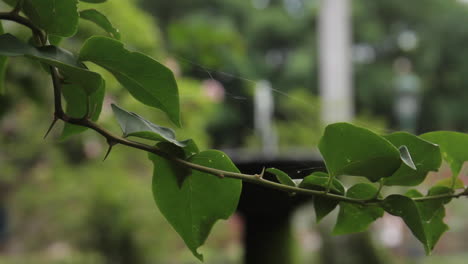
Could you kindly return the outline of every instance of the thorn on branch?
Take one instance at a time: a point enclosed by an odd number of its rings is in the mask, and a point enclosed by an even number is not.
[[[55,125],[58,119],[57,116],[54,116],[54,118],[48,129],[43,138],[43,139],[47,139],[46,138],[51,131]]]
[[[259,174],[255,174],[256,177],[260,179],[264,179],[263,178],[265,171],[265,169],[267,168],[263,167],[261,173]]]
[[[103,159],[103,163],[106,160],[110,153],[113,147],[113,146],[117,144],[118,143],[110,139],[107,139],[107,142],[109,146],[105,155]]]

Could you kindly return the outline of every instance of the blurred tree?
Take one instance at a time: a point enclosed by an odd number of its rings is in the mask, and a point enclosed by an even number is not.
[[[151,10],[162,26],[168,52],[181,63],[184,74],[200,79],[208,79],[213,78],[221,82],[226,92],[224,107],[220,112],[227,114],[213,121],[209,129],[215,147],[238,147],[244,144],[244,138],[252,133],[253,121],[251,94],[256,81],[267,79],[274,84],[273,88],[286,93],[290,90],[299,86],[308,88],[315,87],[314,58],[315,39],[313,33],[317,3],[313,1],[294,0],[290,1],[249,1],[221,0],[199,1],[176,0],[171,2],[161,1],[144,1],[143,4]]]
[[[353,1],[354,5],[355,58],[358,62],[356,69],[356,98],[360,109],[371,109],[375,113],[387,116],[392,116],[392,102],[391,98],[395,98],[393,83],[396,73],[393,67],[394,62],[401,57],[409,59],[414,66],[414,72],[421,78],[424,91],[423,99],[418,128],[418,132],[441,129],[468,130],[468,112],[462,109],[468,98],[468,79],[465,72],[468,67],[465,44],[468,36],[468,29],[464,26],[468,20],[468,5],[463,1],[450,0],[446,1],[429,0],[424,2],[424,9],[420,2],[396,1],[383,1],[361,0]],[[395,124],[395,117],[391,119]]]
[[[163,27],[165,43],[170,54],[182,57],[178,59],[184,66],[184,73],[199,79],[211,78],[207,71],[235,95],[250,95],[249,83],[231,76],[239,76],[254,80],[267,79],[273,84],[273,88],[285,93],[298,87],[317,94],[317,62],[315,28],[320,1],[286,0],[257,0],[245,1],[223,0],[197,1],[179,0],[169,1],[147,1],[142,3],[150,9]],[[464,59],[464,46],[467,30],[464,26],[467,19],[468,6],[464,1],[451,0],[442,2],[435,0],[425,1],[423,9],[420,2],[358,0],[353,2],[353,58],[355,65],[355,98],[358,114],[382,116],[390,120],[392,128],[397,128],[396,119],[393,109],[396,97],[393,79],[396,75],[393,64],[399,58],[404,57],[412,62],[415,74],[420,78],[423,89],[422,105],[416,132],[440,129],[468,130],[468,113],[462,110],[468,96],[468,91],[464,88],[468,83],[464,70],[468,67]],[[249,103],[236,101],[227,96],[229,110],[242,118],[238,120],[225,119],[232,123],[231,131],[236,129],[238,138],[248,134],[252,127],[251,108],[237,106]],[[229,135],[229,129],[218,129]]]

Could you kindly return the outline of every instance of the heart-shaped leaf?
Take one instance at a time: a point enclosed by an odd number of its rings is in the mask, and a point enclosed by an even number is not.
[[[383,208],[390,214],[401,217],[411,231],[419,241],[423,244],[427,254],[430,254],[435,245],[443,233],[448,230],[448,226],[443,221],[445,214],[445,209],[443,205],[448,202],[449,199],[441,199],[425,201],[414,201],[410,198],[422,197],[422,194],[414,190],[407,192],[407,196],[399,195],[390,195],[382,203]],[[434,195],[444,193],[450,193],[451,189],[447,188],[443,189],[437,188],[429,192],[428,195]]]
[[[458,132],[448,131],[434,131],[436,132],[431,132],[421,135],[420,137],[426,140],[439,145],[444,160],[447,161],[450,166],[452,173],[453,183],[454,183],[459,174],[464,162],[468,161],[468,134]]]
[[[112,109],[114,113],[123,132],[124,137],[133,136],[146,139],[157,141],[166,141],[176,145],[180,147],[184,147],[186,145],[185,142],[181,142],[176,140],[175,132],[172,129],[156,125],[147,120],[135,113],[127,111],[121,108],[114,104],[112,104]]]
[[[153,59],[141,53],[135,52],[131,52],[125,48],[121,42],[107,37],[95,36],[87,40],[84,44],[80,52],[80,59],[84,61],[90,61],[110,71],[123,86],[131,93],[133,97],[145,104],[159,109],[165,112],[176,125],[180,126],[179,98],[177,85],[173,73],[169,69]]]
[[[365,231],[371,223],[383,215],[384,210],[378,206],[374,205],[362,205],[344,202],[340,202],[340,209],[336,224],[332,233],[339,235]],[[365,183],[359,183],[349,188],[346,194],[347,197],[358,199],[367,200],[374,198],[378,195],[378,189],[373,185]]]
[[[240,180],[229,178],[221,178],[198,171],[192,170],[190,175],[184,180],[182,186],[180,186],[170,161],[150,153],[150,159],[154,162],[153,192],[154,198],[159,209],[168,221],[183,239],[188,247],[196,257],[202,260],[204,256],[196,251],[205,241],[212,227],[217,220],[222,219],[226,219],[235,212],[240,196],[242,185]],[[227,171],[238,172],[238,170],[229,158],[222,152],[213,150],[209,150],[198,153],[189,158],[190,162],[200,165]],[[181,167],[177,163],[175,166]]]
[[[119,30],[113,27],[113,26],[106,16],[97,10],[95,9],[88,9],[86,10],[80,11],[80,18],[91,21],[100,27],[108,33],[110,34],[110,36],[118,40],[120,40],[120,35]]]
[[[46,46],[37,48],[22,42],[10,34],[4,34],[0,36],[0,55],[9,56],[25,56],[58,68],[64,77],[66,82],[72,83],[80,86],[87,94],[91,94],[95,92],[103,86],[103,80],[99,74],[88,70],[81,64],[77,60],[72,54],[65,50],[54,46]]]
[[[274,174],[279,182],[282,184],[295,187],[296,185],[290,177],[289,175],[282,171],[278,169],[274,168],[269,168],[265,171]]]
[[[23,12],[30,18],[33,23],[46,31],[47,33],[59,36],[68,37],[72,36],[77,32],[78,22],[77,0],[23,0]],[[14,7],[19,0],[3,0]]]
[[[384,138],[367,129],[359,127],[346,123],[335,123],[326,127],[325,132],[319,143],[319,149],[324,159],[328,171],[332,178],[341,175],[346,175],[363,176],[374,182],[383,177],[389,177],[400,167],[401,163],[400,154],[397,148]]]
[[[391,185],[412,186],[420,184],[426,177],[429,171],[437,171],[441,164],[441,154],[438,146],[421,138],[406,132],[396,132],[384,137],[397,147],[406,146],[412,159],[413,163],[416,167],[416,171],[405,161],[391,177],[385,178],[384,183],[386,185]]]

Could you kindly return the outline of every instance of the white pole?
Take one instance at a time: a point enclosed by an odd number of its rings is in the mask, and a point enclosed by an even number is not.
[[[318,26],[319,46],[320,61],[319,62],[319,83],[322,107],[322,120],[327,124],[342,121],[350,121],[354,114],[352,83],[351,44],[351,35],[350,0],[322,0]]]
[[[259,136],[261,140],[262,146],[262,151],[263,155],[268,156],[275,156],[278,152],[278,141],[275,129],[273,123],[274,101],[271,85],[268,81],[259,81],[255,88],[254,105],[254,121],[255,129]]]

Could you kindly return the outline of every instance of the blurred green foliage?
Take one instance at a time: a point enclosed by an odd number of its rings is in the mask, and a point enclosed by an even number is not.
[[[317,97],[317,59],[315,27],[319,5],[317,1],[249,1],[243,2],[227,0],[193,1],[175,0],[170,2],[162,1],[142,1],[153,12],[159,24],[168,26],[162,30],[169,55],[174,57],[180,64],[184,75],[202,80],[213,79],[220,81],[226,91],[224,108],[219,109],[219,117],[211,121],[208,131],[213,138],[214,147],[245,147],[255,150],[259,145],[259,141],[253,130],[253,118],[252,97],[257,81],[266,80],[272,83],[276,106],[275,113],[275,124],[279,139],[279,143],[282,150],[292,147],[310,148],[316,145],[323,127],[320,121],[320,106]],[[381,128],[382,122],[374,123],[370,121],[371,126]],[[369,116],[369,110],[364,115]]]
[[[274,92],[277,101],[291,100],[282,95],[300,87],[309,94],[317,94],[317,39],[316,28],[320,1],[283,0],[254,0],[241,2],[228,0],[193,1],[183,0],[167,1],[143,1],[161,25],[168,25],[162,32],[170,54],[178,59],[183,66],[184,74],[203,79],[214,78],[221,81],[229,93],[241,96],[250,95],[253,87],[252,82],[262,79],[269,80],[278,91]],[[464,58],[466,29],[463,22],[467,20],[468,4],[456,0],[442,1],[433,0],[425,1],[423,9],[420,2],[371,0],[352,1],[354,79],[356,108],[358,119],[362,115],[387,119],[392,129],[399,129],[393,106],[397,97],[393,83],[397,75],[394,64],[397,59],[406,58],[412,63],[413,72],[420,78],[423,90],[420,113],[417,128],[418,132],[443,129],[467,130],[468,113],[463,110],[468,94],[464,88],[468,83],[465,72],[468,64]],[[238,120],[227,119],[240,138],[252,134],[251,107],[237,107],[250,102],[237,101],[228,96],[226,100],[229,110],[242,118]],[[214,129],[213,134],[230,135],[227,129]],[[279,120],[284,113],[277,109],[276,116]],[[200,26],[209,30],[199,30]],[[244,140],[233,141],[239,144]]]
[[[146,12],[142,12],[142,9],[137,5],[138,1],[134,0],[129,0],[125,1],[107,1],[101,4],[90,4],[82,2],[79,2],[79,6],[80,10],[93,8],[103,13],[121,33],[122,41],[124,43],[139,51],[154,57],[160,56],[164,51],[163,42],[160,29],[151,15]],[[107,35],[105,32],[90,22],[81,20],[80,29],[75,37],[81,39],[98,34]]]
[[[392,111],[392,99],[395,95],[392,86],[395,73],[393,67],[396,58],[401,57],[409,58],[413,65],[413,70],[421,79],[424,91],[418,131],[428,131],[442,129],[450,129],[463,131],[468,129],[468,112],[463,110],[468,98],[468,79],[465,73],[468,66],[465,45],[468,29],[464,26],[468,18],[468,5],[462,1],[451,0],[447,1],[428,0],[424,2],[423,9],[420,2],[372,0],[354,1],[353,26],[355,43],[364,44],[373,49],[374,55],[373,61],[357,65],[355,71],[357,104],[361,109],[371,109],[375,114],[390,116]],[[414,48],[404,47],[405,36],[410,45],[412,40],[416,41]]]
[[[0,258],[0,263],[189,263],[193,258],[155,208],[149,187],[151,170],[140,161],[145,154],[117,147],[105,163],[95,162],[103,156],[104,143],[91,132],[67,142],[57,142],[58,147],[54,147],[50,138],[57,138],[58,130],[45,142],[40,137],[46,130],[52,112],[50,82],[45,73],[35,69],[39,66],[25,59],[13,59],[8,68],[6,94],[0,97],[0,187],[2,204],[7,204],[10,225],[7,233],[14,235],[3,250],[11,253],[11,257]],[[80,8],[95,8],[104,13],[121,32],[123,41],[132,49],[142,51],[169,65],[177,74],[180,91],[183,129],[176,131],[180,139],[194,138],[202,150],[209,147],[255,146],[259,144],[253,133],[252,102],[251,98],[256,81],[267,78],[273,85],[276,103],[275,126],[279,135],[280,148],[284,150],[291,146],[315,146],[322,129],[319,119],[320,102],[317,98],[317,42],[315,30],[320,0],[281,1],[195,0],[133,1],[111,1],[98,5],[80,3]],[[468,112],[464,110],[468,97],[468,85],[465,41],[468,36],[468,5],[455,0],[426,0],[423,8],[420,1],[355,0],[353,4],[353,42],[369,51],[367,59],[355,61],[355,96],[358,113],[357,123],[380,129],[389,123],[395,127],[393,108],[395,71],[393,65],[397,58],[406,57],[413,63],[414,72],[421,78],[424,90],[419,131],[442,129],[468,130]],[[216,225],[213,241],[204,248],[207,259],[217,263],[232,263],[238,261],[240,248],[228,238],[233,229],[225,223]],[[168,126],[169,122],[163,115],[139,104],[126,94],[110,74],[92,65],[87,66],[102,73],[107,82],[107,89],[113,94],[105,102],[117,101],[127,109],[139,113],[155,123]],[[64,43],[67,49],[78,50],[83,40],[93,34],[106,34],[88,21],[82,21],[78,35]],[[216,101],[206,95],[203,80],[217,79],[225,88],[225,101]],[[399,43],[404,32],[416,35],[417,45],[412,49],[404,49]],[[107,108],[99,121],[116,132],[120,129]],[[26,38],[30,32],[12,24],[5,24],[6,31],[20,32]],[[127,254],[122,256],[120,248],[126,248]],[[143,11],[139,4],[154,15]],[[113,188],[109,188],[109,177]]]
[[[106,142],[89,131],[66,142],[58,142],[61,128],[56,128],[46,141],[42,139],[52,116],[52,101],[50,80],[44,71],[38,70],[38,64],[23,58],[14,58],[9,65],[7,73],[6,93],[0,97],[0,210],[7,212],[6,219],[0,214],[0,222],[6,221],[6,230],[0,230],[0,254],[0,263],[195,263],[190,252],[156,208],[151,191],[151,169],[144,153],[116,147],[106,162],[96,162],[103,158]],[[150,54],[162,62],[167,63],[159,29],[152,17],[137,6],[136,1],[109,1],[102,5],[80,4],[80,8],[96,8],[105,13],[120,31],[129,48]],[[200,81],[180,77],[178,81],[181,97],[181,106],[187,114],[183,116],[183,128],[176,132],[180,138],[196,138],[200,147],[207,148],[211,141],[205,130],[210,116],[215,115],[217,107],[202,90]],[[166,126],[170,123],[164,115],[136,102],[121,88],[116,80],[105,70],[97,70],[107,79],[106,87],[111,94],[106,101],[100,121],[118,134],[120,130],[109,108],[109,101],[117,101],[127,108],[146,116],[155,122]],[[215,227],[213,236],[202,250],[213,263],[228,263],[237,262],[240,256],[240,247],[230,223],[224,221]],[[106,33],[86,20],[80,23],[80,33],[61,44],[68,49],[76,51],[84,40],[94,34]],[[26,38],[30,32],[8,23],[8,32],[18,32]],[[91,68],[98,69],[90,64]]]

